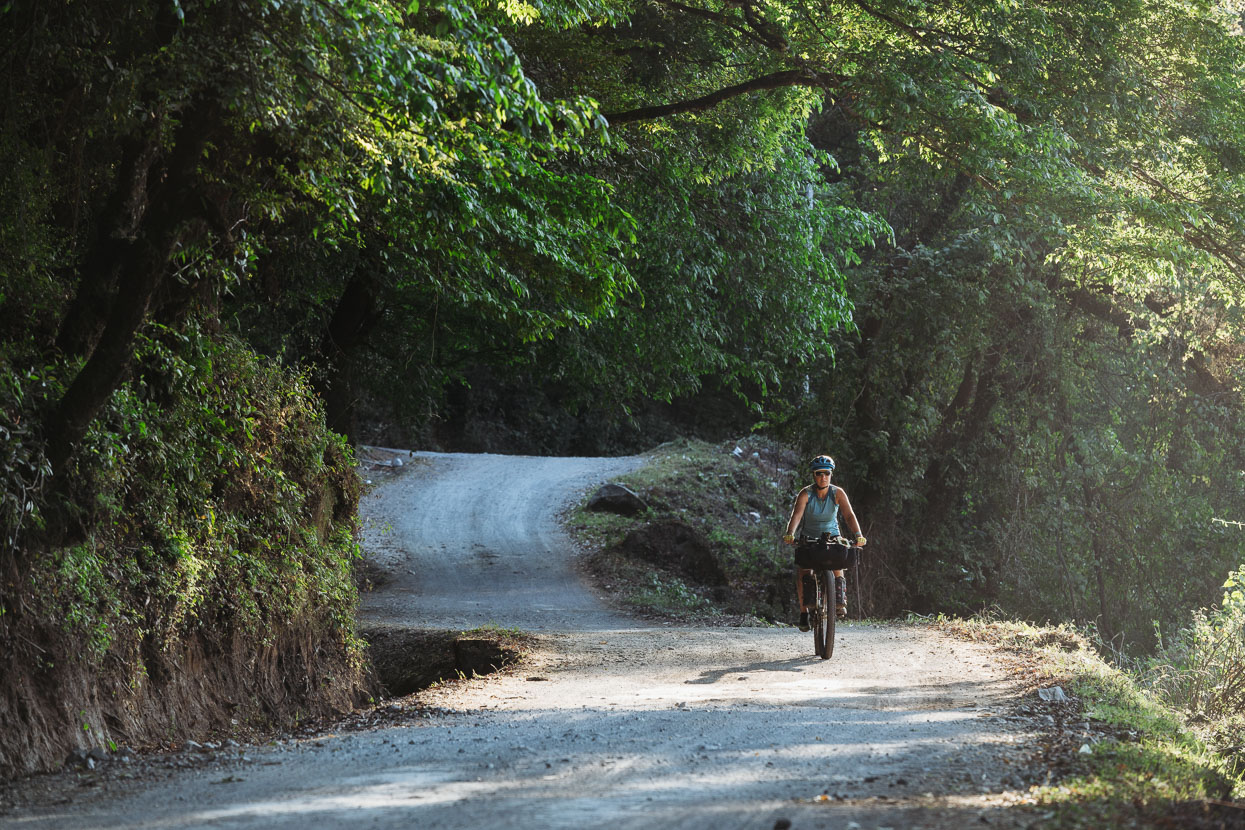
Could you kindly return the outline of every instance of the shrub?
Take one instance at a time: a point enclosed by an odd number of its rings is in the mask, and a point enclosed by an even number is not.
[[[1191,718],[1213,721],[1245,711],[1245,567],[1232,573],[1224,584],[1225,593],[1220,607],[1211,611],[1201,610],[1194,612],[1192,623],[1177,634],[1165,647],[1151,668],[1151,682],[1173,706],[1190,714]]]
[[[1194,611],[1191,623],[1163,644],[1163,648],[1146,666],[1143,677],[1168,705],[1179,711],[1213,751],[1222,759],[1229,774],[1239,776],[1245,773],[1245,744],[1241,737],[1245,728],[1245,566],[1231,574],[1223,586],[1225,591],[1221,605],[1215,609]]]
[[[352,532],[358,489],[348,445],[326,428],[319,404],[302,377],[260,358],[232,338],[206,336],[191,329],[187,334],[157,328],[139,344],[136,378],[116,394],[106,414],[90,431],[79,465],[80,476],[91,488],[94,530],[86,544],[53,553],[54,586],[44,594],[49,614],[92,632],[91,641],[106,647],[98,632],[134,622],[166,644],[212,620],[243,632],[268,632],[279,622],[307,617],[328,618],[345,629],[351,628],[355,595],[350,577],[351,561],[357,554]]]

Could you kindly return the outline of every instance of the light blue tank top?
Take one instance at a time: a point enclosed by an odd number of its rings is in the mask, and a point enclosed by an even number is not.
[[[835,536],[839,535],[838,512],[838,506],[835,497],[837,490],[835,486],[831,485],[825,499],[819,499],[812,487],[808,488],[808,500],[805,508],[797,535],[805,537],[817,537],[827,532]]]

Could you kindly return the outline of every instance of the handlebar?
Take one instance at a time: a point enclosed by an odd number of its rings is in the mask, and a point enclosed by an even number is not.
[[[824,539],[820,537],[798,537],[793,541],[797,544],[802,543],[821,543],[828,542],[844,546],[853,547],[859,547],[855,541],[841,535]]]

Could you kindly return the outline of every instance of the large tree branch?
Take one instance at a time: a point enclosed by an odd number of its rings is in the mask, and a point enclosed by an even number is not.
[[[1065,295],[1072,307],[1116,328],[1121,338],[1129,341],[1139,329],[1144,330],[1150,328],[1145,320],[1137,320],[1129,312],[1115,304],[1112,298],[1114,292],[1109,288],[1102,288],[1097,291],[1092,291],[1087,288],[1068,283],[1065,288]]]
[[[1227,267],[1239,279],[1245,277],[1245,256],[1232,243],[1231,237],[1224,240],[1203,231],[1194,231],[1187,222],[1185,238],[1193,245],[1211,254]]]
[[[158,156],[159,147],[156,135],[158,125],[154,119],[150,137],[131,139],[125,142],[118,167],[117,179],[98,224],[90,251],[84,258],[78,274],[78,290],[63,319],[57,337],[57,348],[69,358],[89,356],[105,324],[116,288],[128,244],[132,239],[147,207],[148,174]]]
[[[706,111],[731,98],[759,91],[797,87],[832,89],[842,85],[845,79],[838,74],[802,69],[796,69],[771,73],[714,92],[698,98],[638,108],[626,111],[603,114],[611,125],[663,118],[673,115]]]

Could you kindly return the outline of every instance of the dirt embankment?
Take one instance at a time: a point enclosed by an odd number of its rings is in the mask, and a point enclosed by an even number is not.
[[[59,769],[66,760],[81,764],[89,753],[102,762],[137,751],[166,748],[187,741],[247,740],[286,726],[348,711],[375,693],[358,641],[351,640],[349,574],[337,566],[350,562],[349,530],[358,495],[357,481],[344,452],[315,451],[334,460],[332,467],[273,461],[295,506],[285,516],[291,523],[274,530],[257,517],[276,510],[263,487],[252,480],[231,483],[222,500],[248,503],[204,507],[203,523],[227,526],[208,543],[169,524],[167,514],[117,513],[81,545],[46,551],[33,542],[19,567],[8,561],[0,601],[0,778]]]

